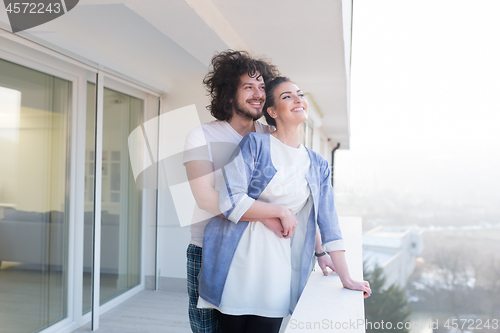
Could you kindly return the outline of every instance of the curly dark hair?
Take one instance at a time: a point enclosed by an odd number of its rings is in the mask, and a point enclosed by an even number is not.
[[[267,111],[268,107],[272,107],[275,105],[275,101],[274,94],[276,88],[281,84],[285,82],[291,82],[290,78],[284,77],[280,77],[280,76],[275,78],[268,83],[266,85],[266,101],[263,108],[264,114],[266,121],[268,124],[276,127],[277,126],[276,121],[275,119],[271,117]]]
[[[212,116],[219,120],[228,121],[232,118],[232,104],[229,100],[234,99],[238,87],[240,83],[240,76],[246,73],[251,77],[263,77],[264,84],[279,75],[277,68],[265,60],[252,58],[246,51],[240,51],[229,50],[216,54],[212,59],[211,64],[212,68],[203,80],[211,100],[211,104],[207,106]]]

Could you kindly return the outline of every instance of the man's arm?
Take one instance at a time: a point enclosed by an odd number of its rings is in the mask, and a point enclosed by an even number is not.
[[[219,193],[215,188],[215,179],[214,175],[213,164],[211,161],[201,160],[193,160],[185,163],[186,172],[193,195],[197,204],[200,209],[207,211],[215,215],[221,214],[219,207]]]

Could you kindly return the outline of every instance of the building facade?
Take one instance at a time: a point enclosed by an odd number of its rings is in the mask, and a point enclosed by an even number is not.
[[[386,279],[383,290],[394,284],[400,288],[404,288],[409,278],[414,271],[417,257],[422,253],[424,245],[422,234],[423,230],[417,227],[405,227],[379,226],[369,231],[363,235],[363,260],[368,270],[372,270],[375,267],[382,267]]]

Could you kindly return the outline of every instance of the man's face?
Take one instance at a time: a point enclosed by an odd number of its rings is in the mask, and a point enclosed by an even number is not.
[[[262,111],[266,96],[265,95],[265,85],[263,79],[258,72],[257,72],[255,77],[251,77],[247,74],[240,75],[240,83],[236,91],[235,97],[232,101],[233,112],[247,118],[255,120],[259,119],[262,115]]]

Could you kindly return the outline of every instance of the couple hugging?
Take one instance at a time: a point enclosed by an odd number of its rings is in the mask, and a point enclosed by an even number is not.
[[[300,144],[300,125],[307,120],[308,103],[299,87],[287,78],[279,76],[276,67],[263,60],[250,57],[247,53],[229,50],[213,56],[211,69],[203,81],[212,100],[208,108],[216,120],[194,129],[186,138],[184,163],[192,191],[199,208],[214,217],[191,225],[191,242],[187,251],[187,263],[190,323],[193,332],[251,333],[278,332],[283,318],[293,311],[311,271],[315,254],[323,271],[327,275],[326,267],[335,268],[345,288],[363,291],[366,298],[371,294],[368,282],[351,280],[345,258],[344,246],[335,208],[328,163],[324,158]],[[257,121],[263,114],[269,126]]]

